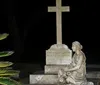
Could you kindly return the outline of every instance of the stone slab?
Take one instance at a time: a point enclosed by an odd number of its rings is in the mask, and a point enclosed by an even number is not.
[[[25,85],[59,85],[57,84],[22,84]],[[92,82],[88,82],[86,83],[80,85],[84,85],[100,85],[98,84],[93,84]],[[81,84],[78,84],[78,82],[77,85],[79,85]],[[67,83],[67,85],[68,85],[68,84]],[[70,85],[70,84],[69,83],[69,85]]]
[[[66,67],[70,68],[69,67],[68,65],[45,65],[45,73],[48,74],[57,74],[59,69],[63,68],[64,69]],[[87,74],[87,78],[100,78],[100,71],[88,71]],[[92,67],[92,70],[96,68],[95,66],[93,69]],[[99,68],[99,70],[100,70],[100,69]]]
[[[64,69],[64,68],[69,66],[65,65],[45,65],[45,73],[48,74],[58,74],[58,72],[60,69]]]
[[[30,84],[56,84],[57,82],[57,75],[30,75]]]
[[[72,51],[66,46],[68,45],[60,44],[57,44],[53,45],[49,48],[51,49],[46,50],[46,65],[51,65],[49,64],[54,65],[66,65],[71,63],[72,59]]]
[[[57,84],[58,80],[57,81],[58,77],[57,75],[30,75],[30,84]],[[93,83],[91,82],[84,82],[86,84],[82,84],[85,85],[93,85]],[[79,82],[77,82],[77,85],[81,85],[79,84],[82,83],[83,81]]]
[[[56,84],[22,84],[25,85],[58,85]]]

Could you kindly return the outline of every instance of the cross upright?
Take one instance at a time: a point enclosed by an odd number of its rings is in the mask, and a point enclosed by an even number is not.
[[[62,12],[69,12],[70,10],[69,6],[62,6],[62,1],[60,0],[56,0],[56,7],[48,7],[48,12],[56,12],[56,24],[57,34],[56,32],[57,36],[57,44],[62,44]]]

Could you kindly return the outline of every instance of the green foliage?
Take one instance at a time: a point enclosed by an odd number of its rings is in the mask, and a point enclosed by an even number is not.
[[[5,33],[1,34],[0,35],[0,40],[2,40],[8,37],[9,34]]]
[[[0,77],[0,85],[20,85],[22,84],[14,80],[7,77]]]
[[[12,55],[14,52],[12,51],[2,51],[4,52],[0,52],[0,57],[4,57]]]
[[[8,67],[14,64],[13,63],[8,61],[0,61],[0,85],[2,84],[3,85],[22,85],[20,83],[12,79],[11,78],[11,77],[18,76],[19,75],[19,71],[13,70],[12,71],[12,67]],[[4,57],[12,55],[14,52],[12,51],[3,51],[1,52],[0,53],[0,57]],[[2,40],[8,37],[9,34],[5,33],[1,34],[0,35],[0,40]]]

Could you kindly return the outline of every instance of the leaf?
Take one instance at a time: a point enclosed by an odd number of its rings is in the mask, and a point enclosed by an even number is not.
[[[0,77],[0,85],[23,85],[23,84],[15,80],[10,78],[11,77]]]
[[[0,57],[4,57],[12,55],[14,52],[12,51],[2,51],[4,52],[0,52]]]
[[[1,68],[0,69],[0,73],[1,71],[2,70],[11,70],[13,68],[11,67],[3,67]]]
[[[0,73],[0,76],[14,76],[19,75],[20,71],[12,70],[7,70],[4,72]]]
[[[4,40],[2,39],[8,38],[6,37],[10,34],[4,33],[2,34],[0,34],[0,40]]]
[[[3,68],[2,72],[0,69],[0,74],[1,74],[5,73],[4,74],[8,73],[12,74],[10,73],[15,74],[19,74],[21,72],[19,71],[13,70],[9,70],[5,69],[5,71]]]
[[[3,68],[6,67],[13,65],[13,63],[8,61],[9,62],[5,61],[3,62],[2,60],[0,63],[0,68],[3,67]]]

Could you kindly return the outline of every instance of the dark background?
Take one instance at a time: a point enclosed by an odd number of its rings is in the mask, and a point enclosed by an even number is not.
[[[0,6],[1,6],[1,10],[0,15],[1,13],[0,20],[0,33],[2,33],[6,32],[10,34],[8,38],[2,41],[0,41],[0,50],[14,50],[15,52],[13,55],[6,58],[3,60],[7,60],[15,62],[30,63],[37,63],[43,65],[45,64],[45,51],[52,45],[56,43],[56,24],[55,19],[56,21],[55,13],[48,13],[47,11],[47,7],[50,6],[55,6],[55,0],[22,0],[24,1],[18,0],[7,0],[3,2],[2,2]],[[68,13],[63,13],[63,43],[66,44],[71,48],[71,46],[72,42],[77,40],[78,41],[83,45],[83,51],[85,52],[87,59],[87,64],[100,64],[100,51],[99,32],[100,34],[99,27],[100,29],[99,20],[99,13],[98,2],[95,0],[62,0],[62,5],[65,6],[69,5],[71,7],[71,11]]]

